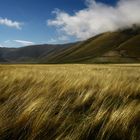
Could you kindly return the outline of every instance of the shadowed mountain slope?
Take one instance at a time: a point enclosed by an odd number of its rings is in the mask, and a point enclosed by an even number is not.
[[[3,62],[3,61],[9,63],[38,63],[38,60],[41,58],[39,57],[44,57],[51,53],[52,52],[57,52],[61,51],[65,48],[69,47],[74,44],[55,45],[51,45],[45,44],[43,45],[37,45],[29,46],[18,48],[0,48],[0,61]]]

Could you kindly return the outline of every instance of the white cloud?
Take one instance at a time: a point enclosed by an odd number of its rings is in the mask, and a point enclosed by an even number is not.
[[[36,44],[34,42],[22,40],[13,40],[14,42],[19,43],[24,46]]]
[[[11,41],[9,40],[5,40],[4,43],[9,43]]]
[[[57,43],[57,39],[52,38],[46,43],[53,43],[51,44],[55,43],[53,44]]]
[[[63,35],[57,38],[59,39],[57,40],[62,41],[68,41],[69,40],[68,36]]]
[[[57,44],[66,43],[69,39],[69,37],[64,35],[62,35],[60,36],[55,38],[51,38],[47,43],[52,44]]]
[[[103,32],[116,30],[116,29],[125,27],[129,27],[133,25],[134,24],[139,24],[140,22],[140,0],[119,0],[115,7],[101,3],[97,2],[94,0],[86,0],[87,6],[87,8],[79,11],[77,13],[76,11],[74,15],[71,15],[63,11],[57,10],[54,13],[56,14],[56,18],[53,20],[49,20],[47,21],[48,25],[53,26],[54,26],[65,34],[70,36],[74,36],[81,40],[84,39],[88,38],[92,36]]]
[[[0,47],[2,47],[4,46],[0,44]]]
[[[36,43],[34,42],[22,40],[6,40],[4,41],[0,44],[0,48],[1,47],[14,48],[24,46],[33,45]]]
[[[22,23],[17,21],[13,21],[9,19],[5,18],[0,18],[0,25],[4,25],[10,27],[12,27],[18,29],[22,29],[22,26],[21,28],[22,24]]]

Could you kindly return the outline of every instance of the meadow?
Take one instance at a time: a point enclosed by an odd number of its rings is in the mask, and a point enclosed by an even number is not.
[[[97,65],[72,64],[68,65],[0,65],[0,140],[140,140],[140,65],[136,64],[128,65],[130,64],[114,65]]]

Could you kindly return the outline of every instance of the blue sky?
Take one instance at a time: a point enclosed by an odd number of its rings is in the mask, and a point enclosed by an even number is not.
[[[0,44],[6,45],[12,47],[12,45],[17,47],[21,45],[15,42],[11,42],[11,40],[23,40],[38,43],[53,43],[53,38],[57,38],[58,34],[55,28],[49,27],[47,25],[45,20],[50,19],[54,17],[54,13],[53,15],[52,12],[55,8],[58,8],[66,11],[70,13],[71,13],[75,10],[77,10],[81,9],[85,6],[83,0],[0,0],[0,17],[9,19],[13,21],[17,21],[23,23],[22,28],[21,30],[15,28],[9,27],[2,25],[0,25],[0,34],[1,32],[0,40]]]
[[[85,12],[87,8],[90,9],[90,4],[85,0],[0,0],[0,46],[9,47],[18,47],[30,44],[57,43],[63,43],[75,41],[79,39],[76,33],[67,33],[67,28],[71,27],[71,25],[65,26],[67,24],[65,23],[58,24],[60,21],[61,15],[67,16],[68,18],[75,17],[76,13],[80,13],[80,11],[84,11]],[[116,0],[96,0],[96,3],[104,3],[104,7],[109,5],[115,7],[115,6],[118,1]],[[93,4],[93,2],[95,0],[91,0]],[[61,22],[65,22],[66,21],[61,21]]]

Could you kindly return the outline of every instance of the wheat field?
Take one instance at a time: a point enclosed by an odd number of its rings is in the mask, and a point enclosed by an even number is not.
[[[76,65],[69,65],[0,65],[0,140],[140,140],[140,65],[136,64],[132,65]]]

